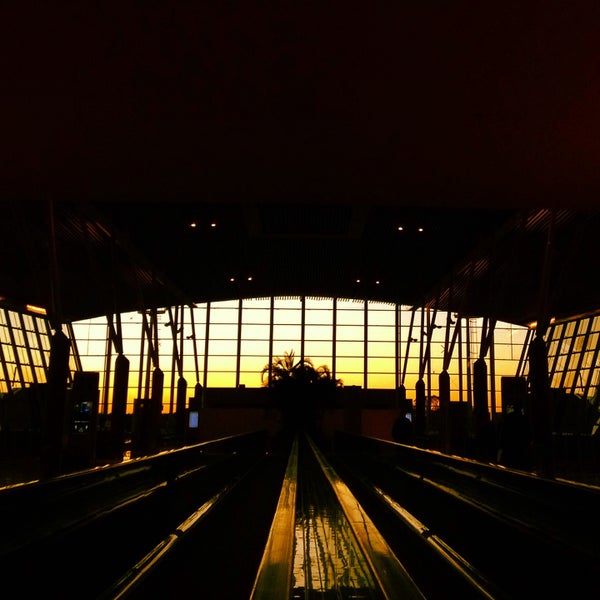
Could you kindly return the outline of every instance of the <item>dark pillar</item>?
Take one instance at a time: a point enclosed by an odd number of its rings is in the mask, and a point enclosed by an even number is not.
[[[402,384],[396,388],[396,407],[405,413],[409,411],[406,410],[406,387]]]
[[[176,441],[177,445],[183,445],[185,441],[186,423],[186,412],[187,390],[187,383],[184,377],[179,377],[177,384],[176,409]]]
[[[544,339],[536,335],[530,344],[529,353],[529,375],[531,396],[530,401],[530,414],[533,467],[535,471],[547,476],[553,476],[553,462],[550,405],[550,389],[548,371],[547,349]]]
[[[473,371],[473,398],[474,404],[473,409],[474,425],[475,451],[478,459],[488,459],[490,439],[490,421],[488,407],[487,365],[483,358],[480,358],[475,361]]]
[[[59,475],[61,471],[63,450],[65,443],[66,394],[69,368],[70,342],[68,338],[61,330],[57,330],[51,339],[50,356],[47,380],[47,396],[44,411],[44,417],[42,435],[41,461],[40,465],[42,478],[47,478]]]
[[[195,385],[194,390],[194,399],[197,403],[198,408],[202,408],[204,406],[203,397],[203,387],[201,383],[197,382]]]
[[[445,368],[439,375],[440,428],[440,450],[446,453],[450,452],[450,395],[450,376]]]
[[[164,383],[164,375],[161,369],[157,367],[153,370],[152,379],[149,420],[148,443],[148,453],[153,454],[158,452],[160,432],[160,421],[162,410],[162,403]]]
[[[113,396],[111,420],[111,431],[115,456],[122,459],[125,445],[125,427],[127,396],[128,392],[129,361],[123,354],[119,354],[116,359],[115,363]]]
[[[418,438],[422,438],[425,434],[425,382],[421,379],[419,379],[416,384],[415,389],[415,433]]]

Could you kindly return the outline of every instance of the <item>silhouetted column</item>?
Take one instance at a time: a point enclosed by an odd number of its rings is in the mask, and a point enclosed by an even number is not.
[[[153,370],[150,405],[148,440],[148,453],[153,454],[157,452],[158,448],[160,425],[160,418],[162,411],[162,403],[164,383],[164,375],[161,369],[157,367]]]
[[[418,437],[421,437],[425,435],[425,382],[421,379],[419,379],[416,384],[415,389],[415,432]]]
[[[445,368],[439,375],[440,429],[440,450],[443,452],[449,452],[451,443],[450,442],[450,376]]]
[[[552,475],[553,471],[552,442],[550,411],[550,388],[548,372],[547,347],[543,338],[536,335],[530,344],[529,353],[529,374],[531,398],[530,419],[531,424],[533,464],[534,470],[548,476]]]
[[[406,389],[404,385],[400,384],[396,389],[396,407],[402,411],[406,411]]]
[[[58,330],[51,338],[50,355],[47,380],[47,395],[45,404],[42,436],[41,461],[40,465],[42,478],[54,477],[60,474],[62,463],[62,454],[65,443],[66,394],[69,369],[70,341],[62,331]]]
[[[111,421],[111,430],[115,454],[122,458],[124,449],[125,439],[125,427],[127,396],[128,392],[129,361],[123,354],[119,354],[115,360],[114,381]]]
[[[179,377],[177,384],[176,409],[176,440],[178,445],[183,445],[185,440],[186,420],[187,383],[184,377]]]
[[[203,398],[203,387],[201,383],[197,382],[195,385],[194,390],[194,400],[198,402],[197,403],[198,408],[202,408],[204,407]]]
[[[489,439],[489,424],[488,397],[487,370],[487,366],[484,358],[480,358],[475,361],[473,369],[473,413],[474,419],[476,451],[479,458],[487,458]]]

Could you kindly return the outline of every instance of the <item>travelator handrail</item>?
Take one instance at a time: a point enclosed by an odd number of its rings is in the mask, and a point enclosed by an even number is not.
[[[40,539],[73,529],[136,500],[148,495],[206,467],[217,457],[247,450],[261,450],[265,448],[266,432],[261,430],[219,438],[180,448],[164,451],[152,456],[142,457],[42,480],[0,488],[0,513],[2,517],[3,534],[0,543],[0,558]]]
[[[411,470],[423,477],[428,476],[441,466],[459,472],[475,481],[487,482],[521,491],[523,493],[543,499],[545,503],[561,508],[564,512],[573,511],[574,515],[595,515],[600,501],[600,487],[572,481],[540,475],[536,473],[514,469],[497,464],[443,453],[439,451],[407,445],[379,438],[352,433],[336,431],[334,445],[339,451],[365,452],[383,457],[398,464],[410,465]]]
[[[424,596],[408,572],[395,555],[368,515],[313,441],[309,436],[304,436],[301,441],[307,444],[314,456],[356,537],[358,543],[376,581],[383,598],[388,600],[397,599],[423,600]],[[289,598],[292,590],[292,574],[294,553],[296,514],[297,501],[296,497],[298,469],[299,440],[296,436],[292,447],[279,500],[268,539],[257,574],[251,595],[251,600],[270,600],[274,598]]]

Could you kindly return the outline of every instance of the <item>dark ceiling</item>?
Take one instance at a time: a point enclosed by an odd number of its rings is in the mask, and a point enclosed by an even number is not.
[[[268,8],[256,2],[147,2],[39,4],[33,11],[26,1],[8,11],[3,32],[0,167],[0,294],[15,301],[43,303],[66,320],[147,305],[273,293],[369,297],[409,304],[433,303],[442,307],[524,323],[546,313],[562,317],[600,307],[597,240],[600,149],[600,2],[433,2],[356,5],[349,3],[275,3]]]

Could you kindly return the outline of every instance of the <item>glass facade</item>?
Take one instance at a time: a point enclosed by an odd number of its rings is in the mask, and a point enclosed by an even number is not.
[[[132,411],[134,399],[148,393],[151,369],[158,365],[165,374],[165,410],[171,410],[178,371],[172,357],[174,350],[181,359],[181,372],[190,388],[197,383],[210,388],[261,387],[264,383],[262,371],[275,358],[293,351],[297,358],[310,358],[315,366],[326,365],[345,386],[355,386],[366,389],[394,389],[402,384],[407,388],[407,397],[414,397],[414,389],[419,376],[424,379],[431,396],[437,395],[439,373],[444,369],[444,352],[453,337],[457,338],[448,367],[451,380],[451,400],[469,401],[469,363],[479,355],[478,339],[481,327],[478,319],[462,320],[455,335],[456,321],[442,313],[434,314],[405,306],[353,299],[298,297],[268,297],[204,303],[189,307],[146,313],[147,320],[155,319],[155,324],[144,327],[142,313],[122,314],[124,353],[130,361],[130,387],[127,410]],[[495,359],[494,404],[500,408],[500,376],[516,374],[528,328],[498,322],[495,331],[499,351]],[[100,318],[72,324],[85,370],[99,370],[103,384],[107,321]],[[146,355],[156,331],[159,356],[155,365]],[[105,395],[109,399],[113,393],[109,388]],[[99,348],[97,353],[87,352],[91,348]],[[108,399],[104,410],[111,410]]]
[[[490,334],[483,319],[459,319],[457,315],[379,302],[337,298],[285,297],[240,299],[120,314],[121,350],[130,362],[127,412],[132,412],[135,398],[149,397],[153,369],[159,367],[164,373],[163,411],[173,412],[178,376],[184,377],[190,389],[197,383],[209,388],[261,387],[264,383],[262,371],[274,358],[293,351],[297,358],[310,358],[316,366],[326,365],[344,385],[370,389],[393,389],[404,384],[408,398],[414,398],[415,384],[423,378],[429,398],[438,396],[439,376],[445,365],[450,376],[451,400],[471,402],[472,365],[483,352],[488,365],[490,413],[501,411],[501,377],[527,376],[526,349],[534,331],[524,327],[498,321]],[[546,335],[551,386],[591,402],[598,402],[600,315],[590,315],[551,325]],[[44,315],[0,305],[0,394],[46,381],[52,331]],[[71,373],[80,370],[100,373],[100,413],[111,411],[114,365],[118,355],[114,323],[103,317],[73,323],[65,328],[72,340]],[[486,330],[493,340],[487,348],[484,343]]]
[[[22,309],[0,305],[0,394],[4,394],[21,388],[25,388],[35,384],[46,382],[46,375],[49,362],[52,331],[46,318],[43,314],[30,311],[26,308]],[[71,353],[70,369],[72,373],[79,368],[78,352]],[[72,335],[72,331],[66,331],[66,335]]]

